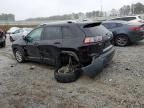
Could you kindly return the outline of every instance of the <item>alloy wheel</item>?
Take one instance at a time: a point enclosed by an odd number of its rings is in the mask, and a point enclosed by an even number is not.
[[[22,62],[23,58],[22,60],[22,54],[18,51],[16,51],[15,55],[16,59],[18,62]]]
[[[122,46],[126,46],[128,43],[128,39],[125,37],[117,37],[116,42],[117,45]]]

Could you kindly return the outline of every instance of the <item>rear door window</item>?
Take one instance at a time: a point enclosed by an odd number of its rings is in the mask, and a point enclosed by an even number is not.
[[[75,35],[74,34],[70,28],[68,27],[62,27],[63,38],[71,38]]]
[[[120,18],[116,18],[111,20],[117,20],[128,21],[135,20],[137,18],[135,17],[124,17]]]
[[[44,40],[48,40],[61,39],[62,38],[61,35],[62,37],[61,33],[62,35],[61,31],[61,27],[49,26],[51,27],[45,27],[44,32],[43,40],[44,38]]]
[[[18,29],[20,30],[16,30],[15,32],[16,33],[14,34],[19,33],[23,32],[23,29]]]
[[[137,18],[135,17],[125,17],[121,19],[124,21],[128,21],[135,20]]]

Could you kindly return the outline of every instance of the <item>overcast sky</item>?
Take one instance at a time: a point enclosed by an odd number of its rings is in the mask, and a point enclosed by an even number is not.
[[[100,10],[102,3],[103,9],[104,11],[108,11],[112,9],[113,8],[117,9],[125,5],[137,2],[139,1],[144,3],[144,0],[0,0],[0,14],[3,13],[11,13],[15,14],[17,20],[20,20],[32,17],[32,18],[37,17],[46,17],[54,15],[59,15],[72,13],[83,12],[87,12],[95,10]]]

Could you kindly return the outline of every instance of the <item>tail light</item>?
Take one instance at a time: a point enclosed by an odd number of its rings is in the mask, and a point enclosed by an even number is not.
[[[139,31],[144,29],[143,27],[139,26],[136,26],[128,28],[133,31]]]
[[[102,36],[97,36],[95,37],[86,37],[84,40],[84,44],[89,44],[93,43],[102,42],[103,38]]]

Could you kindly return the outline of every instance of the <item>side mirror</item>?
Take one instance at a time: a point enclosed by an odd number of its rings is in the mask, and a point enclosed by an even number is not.
[[[22,38],[23,40],[28,41],[28,38],[27,37],[23,35]]]
[[[27,42],[31,42],[32,40],[27,36],[22,35],[24,36],[22,36],[23,40],[25,40]]]
[[[25,40],[25,36],[23,34],[22,38]]]

